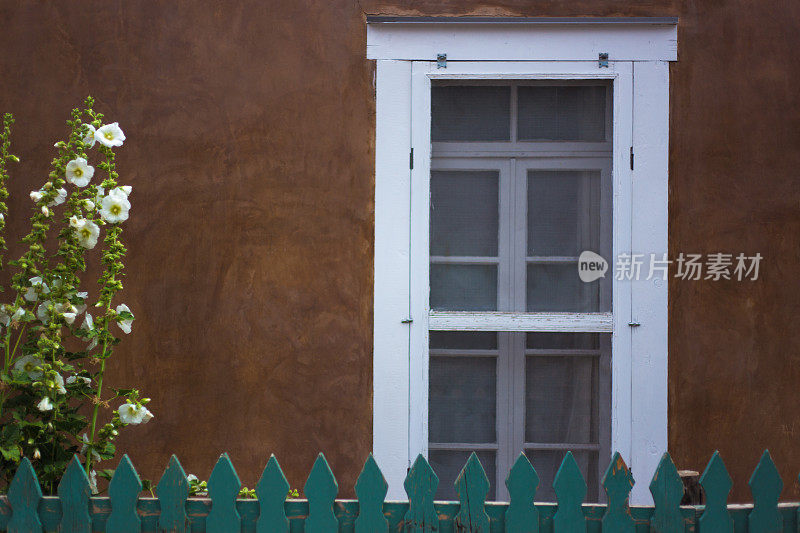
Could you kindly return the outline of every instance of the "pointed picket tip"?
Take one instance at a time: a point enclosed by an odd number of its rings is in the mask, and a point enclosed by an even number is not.
[[[524,453],[520,453],[510,471],[505,483],[509,493],[510,501],[505,517],[505,530],[510,533],[539,533],[539,514],[534,504],[534,500],[540,481],[539,477],[529,460]]]
[[[289,531],[289,521],[285,514],[284,503],[287,497],[290,485],[273,453],[272,453],[256,486],[256,493],[259,501],[260,513],[256,526],[257,533],[284,533]]]
[[[315,461],[304,487],[304,492],[309,504],[309,512],[305,522],[305,533],[322,533],[338,530],[338,523],[333,510],[334,501],[338,491],[338,484],[328,463],[321,452]]]
[[[562,496],[575,495],[582,502],[585,497],[587,489],[587,485],[571,451],[567,451],[554,479],[553,487],[560,502]]]
[[[173,454],[170,459],[167,467],[161,477],[156,487],[156,492],[161,509],[158,520],[159,530],[181,532],[186,530],[188,519],[185,510],[185,503],[188,498],[189,490],[189,483],[185,472],[177,457]]]
[[[220,533],[240,530],[241,519],[236,506],[236,500],[241,486],[241,482],[227,453],[222,453],[219,458],[211,474],[207,483],[209,495],[212,501],[211,509],[206,519],[206,532],[211,533]]]
[[[776,500],[783,488],[783,482],[776,466],[768,450],[765,450],[762,455],[757,466],[753,472],[748,482],[754,497],[761,494],[775,492]]]
[[[42,492],[37,477],[30,461],[27,457],[23,457],[21,462],[9,486],[7,495],[12,511],[11,518],[7,525],[7,532],[12,533],[24,533],[42,531],[42,525],[38,516],[38,506],[42,496]]]
[[[476,533],[489,533],[489,518],[485,511],[485,502],[490,486],[489,481],[476,453],[473,451],[459,474],[454,484],[460,503],[460,508],[456,518],[456,524],[464,530]]]
[[[110,482],[108,491],[111,499],[111,511],[107,523],[107,530],[123,533],[140,531],[141,522],[136,510],[139,492],[143,489],[140,478],[127,454],[124,454],[119,463]]]
[[[777,468],[770,455],[768,450],[765,450],[749,481],[754,504],[753,510],[748,517],[748,530],[752,533],[767,533],[775,531],[783,531],[783,518],[778,509],[778,500],[784,485]]]
[[[92,521],[89,512],[89,500],[91,491],[89,479],[77,455],[73,455],[61,480],[57,490],[61,503],[62,514],[60,531],[83,531],[90,532]]]
[[[634,485],[634,480],[627,466],[619,452],[615,452],[603,477],[602,484],[611,498],[610,492],[616,492],[627,495]]]
[[[556,494],[558,506],[553,519],[554,531],[561,533],[567,532],[572,533],[586,533],[586,522],[582,507],[587,491],[587,485],[571,452],[567,452],[556,474],[553,486]]]
[[[669,454],[664,453],[652,479],[649,488],[654,500],[655,508],[651,521],[651,530],[655,533],[676,533],[683,532],[685,527],[682,515],[680,511],[680,505],[684,492],[684,486],[676,467]]]
[[[314,493],[320,497],[335,497],[338,492],[338,483],[323,453],[319,453],[313,465],[310,473],[304,486],[304,493],[308,498],[310,493]]]
[[[355,490],[359,503],[359,513],[355,523],[355,533],[383,533],[388,532],[388,522],[383,513],[383,503],[388,490],[388,484],[372,454],[370,453],[358,478],[355,485]]]
[[[602,520],[602,529],[608,531],[633,533],[635,529],[635,524],[630,512],[629,503],[629,496],[634,484],[634,480],[628,468],[619,452],[615,452],[603,478],[603,485],[607,494],[608,504]]]
[[[439,479],[423,455],[419,454],[415,460],[404,481],[404,488],[409,498],[409,508],[405,516],[405,520],[407,527],[406,531],[410,531],[415,533],[437,531],[439,526],[438,517],[434,505],[434,496],[438,487]]]
[[[715,451],[700,479],[699,482],[705,493],[706,499],[706,506],[699,520],[700,531],[733,532],[734,528],[733,520],[727,507],[727,499],[733,483],[731,478],[718,451]]]
[[[709,488],[713,491],[725,492],[725,496],[731,490],[733,483],[731,478],[720,455],[718,449],[713,455],[700,478],[699,483],[707,493]]]

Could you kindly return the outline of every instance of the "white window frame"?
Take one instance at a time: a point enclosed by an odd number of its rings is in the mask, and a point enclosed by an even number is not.
[[[606,79],[613,83],[613,250],[608,275],[614,275],[615,258],[621,253],[666,254],[667,249],[669,62],[677,60],[677,32],[675,19],[464,19],[440,21],[376,18],[368,20],[367,58],[376,60],[376,149],[373,396],[373,451],[389,483],[389,498],[404,498],[403,483],[408,467],[419,452],[427,456],[428,329],[467,329],[531,331],[572,331],[576,319],[582,321],[581,331],[612,332],[611,448],[621,453],[638,481],[649,480],[667,444],[667,283],[658,278],[630,282],[613,279],[613,312],[575,315],[567,313],[431,313],[428,306],[429,274],[430,86],[435,79]],[[651,502],[646,482],[635,485],[631,502],[641,504]],[[608,53],[608,66],[599,66],[598,53]],[[447,54],[446,68],[439,66],[436,55]]]

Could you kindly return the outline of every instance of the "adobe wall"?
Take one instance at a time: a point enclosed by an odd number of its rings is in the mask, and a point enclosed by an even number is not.
[[[670,282],[670,449],[680,468],[701,469],[714,449],[719,448],[735,480],[736,499],[749,498],[745,483],[763,448],[768,446],[791,488],[783,493],[798,498],[794,480],[800,467],[796,443],[800,432],[800,330],[793,323],[800,310],[800,194],[796,169],[800,167],[800,72],[795,55],[800,4],[788,1],[488,1],[244,1],[229,5],[207,0],[188,3],[103,0],[70,5],[56,2],[1,2],[0,109],[16,113],[15,151],[24,159],[14,172],[11,236],[25,229],[16,211],[28,209],[27,192],[45,180],[54,140],[69,112],[87,93],[96,96],[99,110],[120,123],[129,139],[117,156],[122,180],[134,186],[132,217],[125,227],[130,253],[124,300],[137,315],[133,333],[121,346],[111,366],[111,383],[138,386],[151,398],[156,419],[119,440],[145,478],[158,479],[170,453],[177,453],[187,471],[206,478],[219,452],[228,450],[245,484],[252,487],[271,452],[277,454],[293,487],[301,488],[316,453],[323,449],[340,481],[340,494],[348,494],[371,444],[371,374],[374,141],[373,63],[365,59],[365,15],[679,16],[679,62],[671,66],[670,252],[760,252],[765,258],[759,282]]]

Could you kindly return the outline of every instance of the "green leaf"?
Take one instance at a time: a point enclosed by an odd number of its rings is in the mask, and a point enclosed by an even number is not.
[[[0,448],[0,453],[6,460],[11,461],[16,463],[21,460],[21,454],[22,450],[19,446],[15,446],[10,448]]]

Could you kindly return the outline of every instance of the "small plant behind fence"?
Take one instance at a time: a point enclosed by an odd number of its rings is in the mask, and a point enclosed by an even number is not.
[[[156,497],[141,497],[142,483],[127,455],[123,456],[110,483],[107,497],[90,496],[89,480],[77,457],[72,460],[60,483],[57,496],[43,496],[31,462],[24,458],[5,496],[0,498],[0,530],[11,533],[53,531],[65,533],[106,531],[116,533],[165,531],[222,533],[239,532],[277,533],[286,532],[327,533],[434,532],[507,533],[638,532],[798,532],[798,503],[777,503],[784,484],[767,450],[749,480],[753,505],[728,505],[727,498],[733,483],[718,452],[713,455],[700,480],[706,496],[706,506],[680,506],[684,485],[669,455],[665,453],[648,487],[656,505],[649,507],[629,506],[629,494],[635,482],[621,456],[615,453],[603,479],[608,504],[584,504],[587,486],[571,453],[567,453],[553,481],[557,503],[534,503],[540,479],[525,455],[520,455],[505,481],[511,502],[485,502],[490,488],[485,471],[473,452],[455,482],[459,502],[433,502],[439,480],[424,456],[418,456],[404,482],[408,502],[386,502],[387,484],[376,461],[370,454],[354,487],[358,500],[337,500],[338,483],[322,453],[316,460],[304,486],[305,500],[286,499],[290,487],[274,455],[270,458],[256,487],[257,499],[237,499],[242,484],[227,454],[220,456],[207,483],[209,498],[189,498],[187,475],[174,455],[156,487]]]

